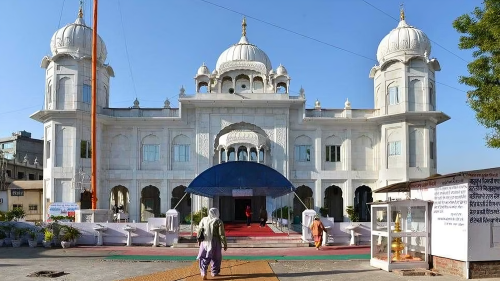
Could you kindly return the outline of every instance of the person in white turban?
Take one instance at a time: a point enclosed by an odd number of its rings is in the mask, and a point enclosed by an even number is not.
[[[208,216],[202,219],[199,224],[198,236],[200,239],[200,233],[203,233],[203,239],[198,240],[200,246],[198,256],[200,272],[205,281],[209,263],[211,267],[211,275],[216,277],[220,273],[222,258],[222,249],[227,250],[227,244],[223,222],[219,218],[219,211],[215,208],[211,208],[208,213]]]

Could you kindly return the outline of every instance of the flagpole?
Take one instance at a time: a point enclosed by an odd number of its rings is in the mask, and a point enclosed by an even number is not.
[[[93,0],[93,25],[92,48],[92,73],[91,88],[92,92],[91,117],[91,181],[92,203],[92,208],[93,210],[97,209],[97,176],[96,172],[97,164],[97,149],[96,134],[97,129],[96,123],[97,115],[96,117],[97,95],[97,79],[96,75],[97,59],[97,16],[98,0]]]

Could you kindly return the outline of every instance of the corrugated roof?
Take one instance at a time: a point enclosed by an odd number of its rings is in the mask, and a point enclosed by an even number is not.
[[[401,182],[389,185],[374,191],[374,193],[380,193],[403,192],[409,192],[410,188],[410,184],[415,183],[421,182],[425,182],[430,180],[434,180],[453,177],[458,176],[467,176],[471,175],[478,173],[484,173],[493,170],[500,170],[500,167],[491,168],[478,170],[465,171],[447,174],[445,175],[436,174],[424,179],[409,181]]]
[[[32,180],[24,181],[16,180],[18,181],[14,181],[9,185],[8,189],[15,189],[34,190],[43,190],[43,180]]]

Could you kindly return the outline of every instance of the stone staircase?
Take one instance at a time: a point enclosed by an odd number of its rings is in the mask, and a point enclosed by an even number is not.
[[[261,237],[263,236],[255,237],[227,237],[228,247],[231,248],[286,248],[307,247],[311,246],[307,242],[303,242],[300,235],[296,234],[290,234],[290,236],[277,236]],[[171,247],[178,248],[197,248],[199,247],[195,237],[191,237],[181,236],[178,241],[178,243],[174,243]]]

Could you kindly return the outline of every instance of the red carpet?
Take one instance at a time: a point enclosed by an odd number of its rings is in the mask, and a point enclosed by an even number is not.
[[[226,235],[228,237],[258,237],[281,236],[287,236],[287,233],[274,233],[267,225],[264,227],[259,227],[259,223],[254,223],[249,227],[244,223],[224,223]]]

